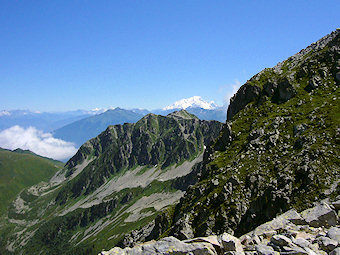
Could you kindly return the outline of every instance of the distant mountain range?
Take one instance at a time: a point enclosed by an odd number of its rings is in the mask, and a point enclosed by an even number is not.
[[[167,115],[172,112],[184,109],[202,120],[216,120],[224,123],[226,119],[226,107],[218,107],[213,101],[209,102],[205,101],[199,96],[194,96],[189,98],[179,100],[170,105],[163,108],[150,111],[146,109],[138,108],[128,110],[119,108],[98,108],[91,110],[81,110],[55,113],[43,112],[43,113],[24,110],[16,110],[8,111],[4,110],[0,112],[0,131],[16,125],[26,128],[32,126],[44,132],[52,133],[55,138],[74,143],[76,147],[80,147],[85,142],[101,133],[110,125],[129,123],[135,123],[144,116],[150,113],[161,115]]]
[[[110,125],[122,124],[127,123],[132,123],[136,122],[144,116],[143,114],[129,110],[118,108],[114,108],[116,109],[106,111],[100,114],[88,117],[74,122],[56,130],[53,133],[53,137],[57,138],[75,143],[77,147],[79,147],[88,140],[96,136],[102,132]]]
[[[0,131],[11,127],[17,125],[26,128],[31,126],[36,128],[45,132],[49,132],[64,126],[73,122],[90,116],[96,113],[95,112],[82,110],[75,111],[59,112],[54,113],[50,112],[35,112],[27,110],[4,110],[0,112]]]

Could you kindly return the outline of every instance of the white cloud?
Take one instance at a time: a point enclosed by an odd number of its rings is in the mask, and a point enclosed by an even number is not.
[[[33,127],[26,128],[26,129],[19,126],[14,126],[0,132],[0,147],[12,150],[18,148],[27,149],[39,155],[51,158],[58,160],[62,160],[67,159],[74,155],[77,151],[77,150],[73,143],[64,141],[64,140],[54,138],[51,133],[45,133]]]
[[[226,105],[229,105],[231,97],[237,92],[241,85],[240,81],[239,80],[235,80],[233,84],[230,84],[226,86],[228,89],[228,91],[224,98],[224,101]]]
[[[0,111],[0,117],[3,116],[9,116],[12,114],[10,112],[3,110],[4,111]]]

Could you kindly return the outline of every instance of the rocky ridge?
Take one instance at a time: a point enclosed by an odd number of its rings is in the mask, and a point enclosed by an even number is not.
[[[315,206],[299,213],[294,208],[268,222],[259,226],[252,231],[238,238],[226,233],[204,237],[199,237],[180,241],[180,240],[174,237],[166,237],[157,241],[151,241],[146,243],[142,243],[132,248],[123,248],[116,247],[107,252],[103,251],[99,255],[128,254],[175,254],[179,255],[192,254],[202,254],[218,255],[222,254],[235,255],[274,255],[278,254],[305,255],[320,255],[325,254],[335,255],[340,254],[340,195],[336,200],[332,201],[326,200],[316,204]]]
[[[339,176],[340,170],[339,149],[340,125],[339,106],[340,64],[340,30],[338,29],[285,61],[272,68],[268,68],[253,77],[243,85],[231,100],[228,112],[227,121],[214,145],[206,149],[199,182],[188,189],[177,205],[159,215],[148,228],[137,230],[124,238],[121,243],[121,247],[132,246],[136,243],[172,236],[182,240],[203,236],[220,235],[226,232],[239,237],[291,208],[301,211],[312,206],[314,202],[326,198],[333,199],[340,194]]]

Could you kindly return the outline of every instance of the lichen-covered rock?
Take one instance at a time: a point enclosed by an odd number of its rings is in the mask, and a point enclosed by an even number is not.
[[[242,245],[239,239],[229,234],[225,233],[224,233],[218,238],[220,239],[220,243],[222,244],[224,251],[229,251],[244,252],[243,249]]]
[[[339,247],[337,248],[335,248],[331,253],[330,251],[329,255],[340,255],[340,247]]]
[[[280,254],[276,251],[274,251],[274,250],[271,246],[263,245],[256,245],[255,248],[258,255],[273,255]]]
[[[301,214],[304,219],[305,219],[306,223],[313,227],[328,226],[335,226],[337,222],[337,215],[335,211],[331,209],[329,205],[325,204],[320,204],[310,209],[304,210]]]
[[[317,238],[317,241],[321,249],[327,252],[331,252],[333,250],[338,246],[338,242],[327,237],[321,236]]]
[[[292,246],[293,244],[291,240],[285,236],[281,235],[275,235],[273,236],[272,236],[270,240],[271,242],[272,243],[277,246]]]
[[[340,243],[340,228],[336,227],[333,227],[329,229],[327,233],[327,237],[331,238],[333,240],[338,241],[336,242]]]

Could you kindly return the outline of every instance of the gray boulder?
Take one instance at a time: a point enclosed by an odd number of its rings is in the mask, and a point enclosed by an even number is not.
[[[305,220],[301,217],[301,216],[295,209],[291,209],[283,214],[273,219],[273,220],[263,224],[259,226],[252,231],[247,234],[247,235],[252,236],[263,236],[270,237],[274,234],[276,234],[277,233],[273,231],[281,230],[285,230],[289,227],[291,229],[297,227],[293,224],[306,224]]]
[[[219,238],[224,251],[229,251],[244,252],[242,245],[239,239],[229,234],[225,233],[223,233]]]
[[[333,240],[338,241],[336,242],[340,243],[340,229],[337,227],[333,227],[329,229],[327,233],[327,237],[331,238]]]
[[[332,203],[332,204],[335,209],[336,210],[340,210],[340,200],[338,200],[333,202]]]
[[[277,89],[274,93],[273,100],[278,103],[283,103],[287,101],[291,98],[295,96],[297,92],[296,91],[292,84],[289,82],[287,78],[284,78],[278,85]]]
[[[309,252],[308,252],[302,248],[300,247],[283,247],[283,251],[279,254],[300,255],[309,255]]]
[[[297,238],[293,240],[293,243],[299,246],[299,247],[306,248],[304,247],[308,247],[312,244],[310,242],[302,238]]]
[[[340,247],[337,248],[333,250],[333,251],[328,254],[330,255],[340,255]]]
[[[305,220],[307,224],[313,227],[319,227],[324,226],[326,227],[335,226],[337,222],[337,215],[334,210],[331,209],[329,205],[325,204],[320,204],[312,208],[306,210],[301,213],[301,215]]]
[[[327,237],[326,237],[320,236],[322,237],[318,237],[317,240],[318,243],[320,248],[325,251],[328,252],[332,251],[333,250],[337,247],[338,243],[338,242]]]
[[[291,240],[287,237],[283,235],[274,235],[270,240],[270,242],[274,244],[276,246],[282,247],[285,246],[289,246],[289,247],[293,246],[292,240]]]
[[[307,247],[303,248],[308,252],[309,255],[320,255],[320,253],[318,254],[313,250],[311,248]]]
[[[257,245],[256,244],[255,249],[258,255],[272,255],[279,254],[278,252],[274,251],[274,250],[271,246],[263,245]]]

